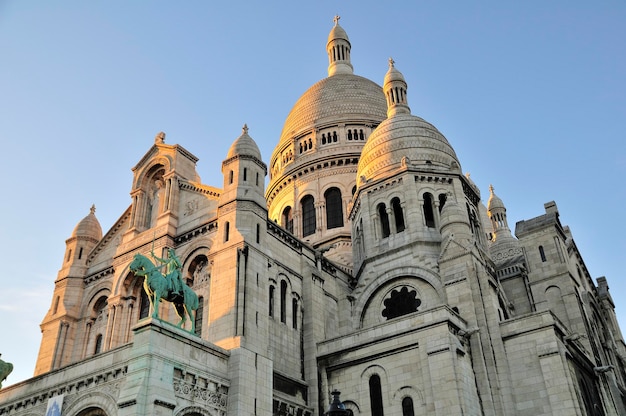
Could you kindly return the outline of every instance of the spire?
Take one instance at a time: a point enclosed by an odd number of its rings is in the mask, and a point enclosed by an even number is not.
[[[489,219],[490,218],[495,235],[494,240],[497,240],[500,235],[512,235],[507,222],[506,209],[502,200],[495,194],[493,184],[489,188],[490,192],[490,197],[487,206]]]
[[[332,76],[336,74],[353,74],[353,68],[350,59],[350,54],[351,46],[346,32],[339,24],[340,16],[335,16],[333,20],[335,24],[331,30],[328,39],[326,47],[329,59],[328,76]]]
[[[391,58],[389,58],[389,69],[385,76],[383,88],[387,101],[388,108],[387,111],[387,117],[390,118],[397,114],[410,114],[410,109],[407,102],[407,84],[401,72],[395,68],[395,61]]]

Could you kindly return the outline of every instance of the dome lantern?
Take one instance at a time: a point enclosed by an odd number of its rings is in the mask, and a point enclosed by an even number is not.
[[[351,45],[347,33],[338,23],[340,18],[339,16],[335,16],[334,20],[335,24],[330,33],[328,38],[327,47],[326,47],[329,59],[328,76],[332,76],[336,74],[353,74],[353,67],[350,60],[350,55]]]

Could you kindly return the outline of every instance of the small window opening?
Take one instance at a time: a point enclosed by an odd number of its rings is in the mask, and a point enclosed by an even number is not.
[[[281,309],[280,314],[281,314],[280,318],[282,323],[286,323],[286,300],[287,288],[287,284],[285,280],[281,280]]]
[[[389,237],[390,233],[390,228],[388,215],[386,209],[386,207],[384,203],[382,203],[378,205],[378,212],[381,224],[382,239],[383,238]]]
[[[423,207],[425,222],[427,227],[431,228],[435,228],[435,222],[433,208],[433,204],[432,195],[429,193],[424,193],[424,200]]]
[[[539,246],[538,248],[540,255],[542,263],[547,261],[545,253],[543,246]]]
[[[445,194],[439,194],[438,198],[439,200],[439,212],[441,212],[447,200],[447,195]]]
[[[403,215],[403,211],[401,206],[400,199],[396,197],[392,199],[391,204],[394,215],[396,228],[397,233],[403,232],[405,228],[405,224]]]

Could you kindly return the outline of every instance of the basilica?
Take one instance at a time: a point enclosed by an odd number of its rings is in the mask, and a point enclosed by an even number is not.
[[[491,186],[487,198],[464,171],[452,145],[436,127],[411,112],[406,79],[391,58],[382,85],[355,74],[348,34],[336,19],[327,39],[328,75],[304,92],[290,111],[268,164],[245,125],[222,161],[222,186],[201,183],[195,166],[205,149],[190,149],[168,142],[163,132],[146,141],[146,154],[137,156],[130,183],[131,203],[111,228],[103,232],[93,207],[71,232],[46,316],[41,321],[42,338],[33,378],[0,390],[0,416],[59,414],[70,416],[125,415],[210,416],[263,415],[322,416],[338,391],[344,414],[384,416],[456,415],[525,416],[550,415],[626,415],[626,348],[606,278],[592,279],[568,227],[560,222],[557,203],[547,202],[535,218],[510,222],[505,203]],[[170,302],[155,303],[146,293],[148,278],[134,264],[137,258],[149,258],[155,270],[175,259],[177,277],[196,302],[184,302],[180,318]]]

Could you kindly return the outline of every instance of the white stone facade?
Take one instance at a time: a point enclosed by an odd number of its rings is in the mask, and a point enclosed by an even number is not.
[[[231,147],[221,167],[224,181],[220,188],[200,183],[196,170],[197,157],[180,145],[168,145],[162,132],[133,169],[130,206],[104,236],[93,209],[70,234],[48,313],[42,321],[42,340],[34,378],[0,391],[0,415],[44,415],[49,398],[63,395],[63,415],[321,415],[327,408],[332,390],[340,389],[342,402],[354,415],[626,415],[626,350],[605,278],[591,279],[569,229],[561,224],[555,202],[545,203],[545,214],[517,223],[513,234],[508,224],[505,206],[492,189],[486,207],[477,186],[464,174],[451,144],[432,124],[410,113],[406,81],[392,60],[382,87],[353,73],[348,35],[337,22],[328,37],[329,75],[306,91],[288,116],[268,168],[246,126]],[[181,328],[169,302],[158,308],[162,320],[151,318],[142,278],[128,268],[135,254],[164,256],[171,248],[182,261],[183,278],[199,297],[195,335],[189,322]]]

